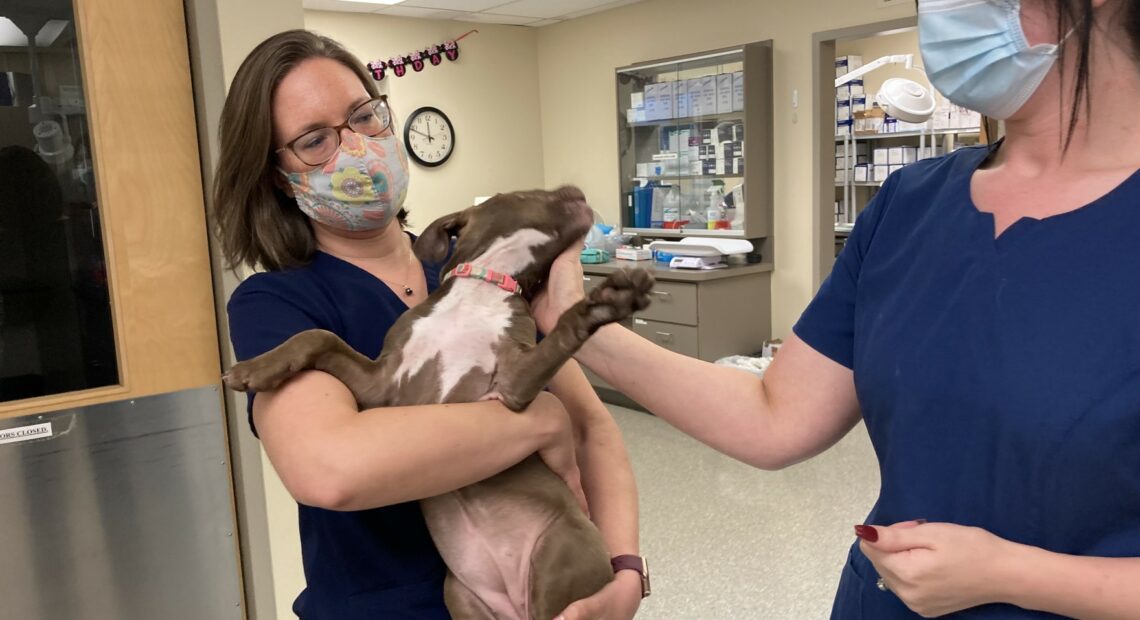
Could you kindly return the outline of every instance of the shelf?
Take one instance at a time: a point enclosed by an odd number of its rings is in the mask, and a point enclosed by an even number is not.
[[[884,183],[874,182],[855,182],[850,184],[851,186],[856,187],[868,187],[881,188]],[[848,184],[841,182],[836,182],[835,185],[836,188],[841,188]]]
[[[839,136],[835,136],[835,142],[842,143],[849,137],[851,141],[874,140],[897,138],[928,136],[959,135],[973,135],[981,133],[979,128],[960,128],[958,129],[953,129],[926,131],[915,131],[875,134]]]
[[[744,122],[744,111],[735,111],[724,113],[712,114],[648,121],[629,123],[626,124],[631,127],[653,127],[675,125],[681,125],[698,124],[702,122],[718,122],[726,120],[730,120]]]
[[[836,225],[834,229],[836,234],[849,235],[853,231],[854,225]]]
[[[745,234],[743,230],[710,230],[698,228],[676,229],[650,228],[639,228],[627,227],[620,230],[624,234],[629,233],[643,236],[674,237],[698,236],[717,237],[745,238]]]
[[[634,177],[629,180],[634,181],[644,179],[652,181],[685,180],[708,179],[740,178],[744,178],[744,174],[719,174],[711,175],[671,175]]]

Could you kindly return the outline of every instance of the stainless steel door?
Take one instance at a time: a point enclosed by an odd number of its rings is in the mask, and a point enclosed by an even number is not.
[[[0,616],[22,620],[210,620],[243,617],[223,417],[219,416],[220,396],[214,387],[198,389],[0,421],[0,450]],[[17,440],[12,429],[33,427],[32,439]],[[51,436],[44,436],[42,424],[50,425]]]

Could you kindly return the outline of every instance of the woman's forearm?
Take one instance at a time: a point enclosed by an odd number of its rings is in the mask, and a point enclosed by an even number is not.
[[[608,411],[599,399],[576,363],[570,361],[558,374],[551,383],[550,389],[566,408],[578,431],[577,451],[583,486],[590,506],[591,518],[600,530],[612,555],[639,554],[639,524],[637,488],[625,445],[619,429]]]
[[[258,395],[254,409],[255,420],[268,455],[286,487],[300,503],[336,510],[361,510],[416,500],[447,492],[490,477],[554,442],[555,435],[565,435],[566,450],[570,450],[569,425],[558,399],[545,393],[523,413],[513,413],[496,401],[465,404],[383,408],[356,412],[353,396],[338,381],[320,372],[285,385],[279,391]]]
[[[1055,553],[1035,547],[1015,544],[1012,551],[1003,561],[1003,572],[1000,582],[1004,584],[1001,600],[1024,608],[1048,612],[1086,620],[1120,620],[1140,618],[1140,558],[1108,558],[1077,556]]]
[[[851,372],[791,336],[762,380],[749,373],[708,363],[660,348],[619,325],[608,325],[600,329],[574,357],[616,388],[685,433],[730,456],[760,468],[777,469],[813,456],[836,442],[854,426],[860,417]]]

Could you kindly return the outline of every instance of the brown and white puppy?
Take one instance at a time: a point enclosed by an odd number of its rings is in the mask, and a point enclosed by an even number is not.
[[[361,408],[499,399],[514,412],[524,410],[587,338],[602,325],[624,319],[648,305],[653,276],[643,270],[617,272],[561,317],[556,327],[539,344],[528,304],[543,283],[555,258],[586,234],[593,222],[593,214],[579,189],[567,186],[558,190],[503,193],[482,204],[431,223],[414,245],[418,258],[434,262],[444,259],[454,237],[459,238],[445,273],[463,262],[513,276],[521,286],[521,296],[481,279],[451,277],[425,301],[402,315],[388,332],[381,355],[374,361],[356,352],[331,332],[313,329],[297,335],[266,354],[234,366],[224,378],[228,388],[245,391],[269,391],[300,370],[315,368],[337,376],[353,393]],[[485,481],[420,502],[432,537],[450,571],[444,588],[450,614],[459,619],[550,619],[572,602],[594,594],[613,578],[609,555],[601,535],[579,507],[568,487],[535,456]]]

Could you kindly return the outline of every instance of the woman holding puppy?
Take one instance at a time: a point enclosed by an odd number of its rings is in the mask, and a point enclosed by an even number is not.
[[[412,254],[412,237],[404,231],[408,162],[395,133],[393,115],[359,60],[334,41],[301,30],[271,36],[250,53],[234,77],[221,118],[221,155],[214,188],[214,220],[229,264],[265,269],[240,284],[228,304],[231,339],[239,361],[264,353],[305,329],[331,330],[368,358],[376,358],[395,318],[439,286],[441,264],[422,264]],[[339,381],[320,371],[305,371],[276,390],[250,397],[250,422],[287,489],[298,502],[306,586],[292,610],[305,620],[399,618],[418,620],[449,617],[443,599],[444,565],[431,541],[416,500],[454,490],[492,476],[535,452],[578,493],[588,498],[591,513],[613,555],[638,553],[636,490],[619,430],[572,361],[525,413],[514,414],[497,402],[378,409],[360,412],[350,392]],[[567,609],[566,618],[632,618],[640,602],[640,575],[622,569],[602,592]],[[365,208],[347,198],[345,192],[362,185],[376,196]]]
[[[992,147],[968,148],[894,173],[860,218],[841,257],[762,380],[665,351],[615,325],[601,328],[576,357],[601,377],[686,433],[735,458],[765,469],[783,468],[827,450],[863,419],[878,456],[882,480],[880,497],[863,525],[842,573],[832,617],[883,620],[952,614],[961,618],[1139,618],[1140,614],[1140,249],[1140,125],[1134,105],[1140,98],[1140,2],[1130,0],[920,0],[918,21],[923,64],[933,84],[954,102],[1006,121],[1006,138]],[[580,266],[569,252],[553,271],[550,295],[535,307],[541,328],[581,296]],[[659,390],[660,377],[668,377],[675,390]]]

